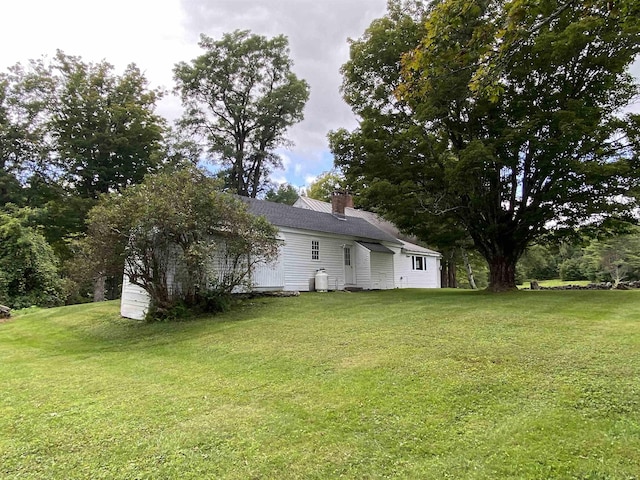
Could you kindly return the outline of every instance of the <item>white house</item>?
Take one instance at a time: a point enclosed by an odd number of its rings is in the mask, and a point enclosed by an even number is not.
[[[353,208],[353,201],[349,194],[336,192],[332,198],[332,203],[324,202],[306,197],[299,197],[294,206],[300,208],[321,212],[331,213],[337,209],[344,209],[344,216],[349,217],[362,218],[379,229],[393,236],[401,245],[400,249],[392,247],[394,254],[393,258],[394,266],[394,288],[441,288],[440,265],[441,254],[430,249],[415,244],[415,239],[404,235],[391,223],[372,212]]]
[[[440,288],[440,254],[405,240],[393,225],[373,213],[354,209],[350,195],[335,194],[332,204],[302,197],[292,206],[255,199],[244,198],[253,214],[263,216],[279,229],[278,238],[281,242],[277,260],[256,269],[251,280],[255,291],[308,291],[313,289],[316,275],[321,269],[326,273],[329,290],[353,289]],[[132,284],[124,277],[121,304],[121,314],[125,317],[139,319],[144,318],[149,302],[149,297],[141,287]]]
[[[256,270],[251,280],[255,291],[308,291],[314,289],[314,280],[319,270],[326,272],[329,290],[358,289],[389,289],[402,287],[439,288],[439,254],[399,239],[363,218],[345,214],[345,203],[348,197],[336,197],[335,208],[329,212],[318,211],[255,199],[243,198],[253,214],[263,216],[274,225],[278,227],[281,244],[277,260]],[[120,312],[124,317],[140,319],[144,318],[149,302],[146,292],[124,278]]]

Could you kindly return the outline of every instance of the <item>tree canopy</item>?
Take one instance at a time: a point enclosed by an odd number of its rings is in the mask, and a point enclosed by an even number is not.
[[[206,52],[189,63],[181,62],[175,66],[174,77],[186,111],[180,122],[181,126],[203,140],[213,161],[223,167],[225,182],[232,191],[243,196],[255,197],[266,188],[268,173],[281,164],[275,149],[288,144],[285,135],[288,128],[303,119],[303,110],[309,95],[308,83],[298,78],[291,70],[287,38],[283,34],[270,39],[249,32],[237,30],[226,34],[219,41],[202,34],[199,45]]]
[[[305,192],[307,197],[326,202],[331,202],[333,193],[337,190],[346,190],[345,178],[335,171],[327,171],[322,173],[312,182],[308,186]]]
[[[265,200],[271,201],[277,203],[281,203],[289,205],[293,205],[297,201],[300,196],[298,190],[295,186],[286,183],[279,185],[277,189],[273,188],[269,190],[265,196]]]
[[[162,160],[160,153],[164,129],[164,120],[154,114],[155,103],[162,96],[160,91],[148,89],[146,79],[135,65],[129,65],[121,75],[115,75],[112,66],[106,62],[96,64],[86,63],[77,57],[68,56],[59,51],[56,57],[55,69],[58,73],[54,109],[50,123],[57,159],[65,180],[81,197],[96,198],[99,194],[121,189],[132,184],[140,183],[146,174],[154,171]]]
[[[161,91],[149,89],[145,77],[134,64],[129,65],[122,74],[116,74],[112,65],[104,61],[94,64],[58,51],[53,61],[31,60],[26,68],[19,63],[0,77],[0,166],[6,174],[11,174],[24,184],[36,176],[49,182],[58,181],[66,190],[85,198],[96,198],[100,194],[142,181],[145,174],[154,170],[162,159],[160,152],[166,122],[154,113],[155,105],[161,95]]]
[[[640,51],[639,1],[634,0],[611,2],[594,0],[589,2],[545,0],[504,2],[496,0],[445,0],[420,8],[419,2],[391,2],[388,15],[372,23],[361,39],[352,42],[350,60],[343,68],[345,98],[362,120],[354,133],[341,130],[329,135],[337,163],[354,186],[366,187],[368,197],[402,225],[413,226],[413,232],[448,229],[456,238],[470,238],[490,266],[490,290],[515,289],[515,265],[529,244],[552,229],[574,230],[577,226],[617,218],[628,218],[635,202],[626,194],[638,184],[640,116],[622,112],[639,90],[627,69]]]

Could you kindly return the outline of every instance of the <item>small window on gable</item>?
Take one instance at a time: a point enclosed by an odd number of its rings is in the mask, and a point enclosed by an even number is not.
[[[426,270],[426,267],[425,258],[420,256],[412,256],[412,266],[413,270]]]
[[[312,240],[311,245],[311,256],[312,260],[319,260],[320,258],[320,254],[319,241],[317,240]]]

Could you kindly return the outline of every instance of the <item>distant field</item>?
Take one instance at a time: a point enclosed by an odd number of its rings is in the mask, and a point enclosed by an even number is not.
[[[381,292],[306,294],[296,298],[252,299],[226,315],[171,324],[145,324],[119,318],[117,303],[111,302],[28,312],[0,326],[0,479],[331,479],[335,478],[478,479],[637,479],[640,472],[640,291],[542,291],[491,295],[483,292],[398,290]]]
[[[557,279],[552,280],[542,280],[538,281],[538,284],[543,287],[551,287],[573,285],[580,285],[582,286],[587,285],[592,282],[586,280],[568,281],[564,281]],[[530,281],[525,281],[519,288],[530,288]]]

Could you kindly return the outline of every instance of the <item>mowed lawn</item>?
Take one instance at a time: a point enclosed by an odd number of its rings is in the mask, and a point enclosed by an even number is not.
[[[483,292],[398,290],[381,292],[308,294],[295,298],[250,299],[228,314],[171,324],[146,324],[119,318],[117,302],[66,307],[25,313],[0,326],[0,479],[331,479],[335,478],[480,479],[514,478],[637,479],[640,475],[640,291],[539,291],[491,295]]]

